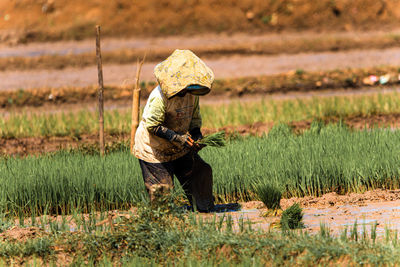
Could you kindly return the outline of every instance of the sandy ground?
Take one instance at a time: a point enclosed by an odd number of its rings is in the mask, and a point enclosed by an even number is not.
[[[222,56],[218,58],[210,59],[205,58],[204,61],[213,69],[216,79],[233,78],[251,76],[270,75],[288,72],[298,69],[302,69],[306,71],[321,71],[350,68],[364,68],[385,65],[397,65],[400,60],[400,48],[380,49],[363,50],[358,50],[339,52],[305,53],[290,55],[274,55],[268,56],[264,55],[260,56],[255,55],[245,56],[238,55],[232,56]],[[97,82],[97,68],[94,66],[80,69],[68,68],[61,70],[6,71],[0,73],[0,90],[11,90],[46,87],[79,86],[84,86],[95,85]],[[126,79],[133,79],[135,74],[136,64],[128,64],[126,65],[106,65],[103,67],[104,79],[104,83],[108,85],[122,85]],[[153,71],[156,63],[147,63],[143,65],[141,79],[147,81],[154,80]]]

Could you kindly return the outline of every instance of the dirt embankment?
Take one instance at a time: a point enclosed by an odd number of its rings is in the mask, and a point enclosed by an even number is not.
[[[371,67],[373,68],[351,69],[311,72],[300,69],[289,71],[285,73],[265,76],[253,77],[219,79],[214,82],[212,96],[239,96],[261,94],[270,94],[294,92],[303,92],[344,89],[350,90],[366,88],[365,80],[369,75],[376,75],[378,79],[379,76],[389,74],[390,78],[384,86],[393,86],[400,82],[400,70],[396,67]],[[97,98],[97,86],[72,87],[67,85],[60,87],[47,87],[35,89],[17,90],[10,90],[2,91],[0,86],[0,108],[22,107],[31,106],[54,105],[80,103],[88,103],[95,102]],[[107,86],[105,90],[105,100],[110,101],[127,101],[131,99],[132,89],[131,81],[127,81],[126,85]],[[36,79],[40,82],[45,82],[44,80],[40,80],[43,75],[36,77],[31,73],[27,73],[26,77],[16,74],[14,81],[22,83],[21,85]],[[154,88],[156,84],[153,80],[141,84],[143,99],[147,98],[149,94]],[[75,82],[74,78],[69,77],[67,73],[60,72],[60,81]],[[242,72],[249,63],[244,66],[239,66],[234,70],[233,77]],[[13,77],[0,72],[0,80],[3,75],[6,84]],[[216,72],[225,67],[222,63],[215,71]],[[120,74],[120,68],[113,71]],[[373,85],[380,84],[376,80]],[[95,73],[89,77],[96,77]],[[55,83],[54,76],[51,81]],[[134,67],[129,72],[133,73]],[[79,74],[79,70],[74,71]],[[232,66],[229,68],[236,68]]]
[[[360,69],[373,69],[379,66],[397,66],[400,59],[400,48],[393,48],[382,50],[360,50],[340,52],[304,53],[292,55],[256,56],[257,55],[243,56],[228,56],[212,59],[204,59],[205,63],[213,70],[217,79],[231,79],[249,77],[254,77],[268,75],[276,75],[284,73],[299,71],[300,74],[305,71],[312,72],[331,72],[335,70]],[[4,71],[0,73],[0,91],[36,88],[55,88],[68,86],[81,87],[97,85],[97,69],[94,65],[83,69],[69,68],[61,70]],[[136,64],[118,65],[106,65],[103,68],[105,85],[120,86],[128,79],[133,79],[135,74]],[[141,81],[155,81],[153,71],[156,63],[145,63],[142,68]],[[353,77],[346,77],[351,82]]]
[[[0,139],[0,155],[16,155],[23,156],[33,154],[39,154],[57,151],[63,149],[79,149],[91,153],[95,153],[98,149],[98,134],[84,134],[86,135],[57,137],[58,136],[46,137],[30,137],[24,138]],[[370,116],[353,116],[341,119],[337,118],[325,118],[324,123],[336,123],[341,121],[353,129],[360,129],[376,127],[385,127],[400,128],[400,114],[379,114]],[[219,131],[224,130],[228,136],[240,135],[244,136],[251,135],[260,136],[268,132],[274,125],[274,123],[259,123],[249,124],[251,125],[230,126],[226,126],[216,129],[203,128],[203,133],[208,134]],[[118,148],[125,143],[129,142],[130,135],[127,133],[120,133],[111,135],[107,134],[105,138],[107,142],[106,149],[110,151]],[[289,125],[293,128],[294,132],[299,133],[311,127],[312,120],[305,121],[291,122]]]
[[[241,1],[227,0],[218,1],[210,0],[199,1],[193,0],[179,0],[175,1],[163,0],[134,1],[126,0],[111,1],[45,0],[41,1],[27,0],[1,1],[0,6],[0,40],[16,43],[23,42],[68,39],[83,39],[93,35],[94,25],[101,24],[104,35],[121,37],[142,35],[147,36],[194,34],[209,32],[253,32],[272,32],[311,29],[324,31],[380,28],[399,25],[400,13],[397,0],[345,0],[335,1],[325,0],[321,1],[303,0],[268,1],[246,0]]]
[[[103,64],[125,64],[134,63],[146,53],[146,62],[158,62],[163,60],[171,54],[174,49],[190,49],[202,58],[215,58],[223,56],[244,55],[264,55],[287,54],[332,51],[341,51],[359,49],[365,50],[370,49],[386,49],[400,46],[400,30],[388,31],[372,31],[362,32],[356,31],[344,32],[317,33],[312,31],[280,34],[264,34],[260,35],[242,34],[225,35],[221,34],[211,34],[188,37],[182,36],[173,36],[162,38],[156,37],[150,38],[108,39],[102,40],[102,56]],[[36,43],[12,46],[0,45],[0,71],[44,69],[63,69],[68,67],[81,68],[96,65],[96,58],[94,54],[94,40],[84,41],[61,41],[53,43]]]

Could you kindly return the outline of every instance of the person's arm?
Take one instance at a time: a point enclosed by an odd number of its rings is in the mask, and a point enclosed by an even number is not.
[[[189,129],[189,132],[193,139],[196,141],[202,138],[203,138],[202,134],[200,129],[202,125],[202,120],[200,112],[199,99],[199,98],[200,97],[196,96],[194,104],[194,109],[192,118]]]
[[[149,102],[144,112],[143,117],[145,124],[146,129],[151,133],[155,133],[156,128],[163,124],[165,117],[166,107],[165,103],[163,99],[158,97],[152,97],[149,101]]]

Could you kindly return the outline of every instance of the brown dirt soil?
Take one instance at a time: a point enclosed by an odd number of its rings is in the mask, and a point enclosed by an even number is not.
[[[292,90],[297,91],[323,88],[352,87],[362,84],[363,74],[369,73],[379,75],[379,70],[391,70],[390,73],[398,74],[398,63],[400,59],[400,48],[391,48],[382,50],[377,49],[367,50],[358,50],[334,52],[308,53],[285,55],[244,55],[226,56],[210,59],[205,58],[204,62],[214,71],[216,80],[225,83],[231,80],[235,82],[229,89],[233,90],[239,87],[243,92],[251,90],[255,87],[260,91],[279,91]],[[0,72],[0,91],[6,91],[18,93],[27,89],[44,88],[57,92],[61,88],[74,88],[77,92],[79,88],[95,87],[98,83],[97,78],[97,67],[93,66],[82,68],[66,68],[62,70],[44,70],[10,71]],[[111,64],[103,66],[104,84],[109,86],[118,88],[133,83],[136,68],[136,64],[127,64],[123,65]],[[155,63],[145,63],[142,68],[141,79],[144,83],[155,83],[154,71]],[[251,82],[244,84],[241,80]],[[399,80],[396,74],[393,78]],[[251,81],[257,81],[256,85]],[[316,78],[320,79],[312,82]],[[260,84],[262,80],[266,82]]]
[[[22,155],[39,154],[58,151],[64,149],[75,149],[79,148],[91,151],[92,150],[98,148],[98,134],[92,134],[90,135],[83,135],[78,138],[74,137],[67,136],[63,137],[32,137],[13,139],[0,139],[0,145],[1,149],[0,154],[9,155]],[[107,141],[107,146],[112,148],[112,144],[129,140],[129,134],[115,135],[107,135],[106,133],[105,137]]]
[[[37,238],[43,236],[45,232],[41,229],[37,227],[31,227],[23,228],[18,226],[14,226],[1,233],[0,234],[0,240],[3,241],[7,240],[8,241],[23,242],[28,240],[29,239]]]
[[[79,136],[79,138],[67,136],[63,137],[33,137],[9,139],[4,138],[0,139],[0,155],[19,155],[21,156],[33,154],[40,154],[58,151],[62,149],[75,149],[79,148],[84,150],[94,152],[98,147],[98,134],[87,134]],[[352,116],[340,119],[335,117],[325,119],[324,123],[336,123],[341,121],[353,129],[360,129],[376,127],[383,127],[400,128],[400,114],[378,114],[369,116]],[[232,126],[226,126],[216,129],[202,128],[203,134],[208,134],[219,131],[224,131],[229,135],[253,135],[260,136],[266,133],[275,125],[271,122],[264,123],[261,122],[248,125]],[[112,135],[106,134],[105,140],[107,140],[106,149],[111,150],[118,147],[118,144],[122,142],[129,142],[130,135],[126,133]],[[296,133],[300,133],[311,126],[312,120],[288,123]]]
[[[280,204],[283,210],[287,208],[296,203],[300,204],[301,208],[326,208],[334,206],[343,205],[355,205],[364,206],[371,203],[382,202],[395,201],[400,200],[400,189],[395,190],[391,190],[375,189],[377,190],[367,191],[363,193],[351,193],[343,195],[340,195],[334,192],[325,194],[319,197],[308,196],[300,198],[294,197],[287,199],[282,199]],[[260,201],[241,202],[242,209],[266,209],[265,205]]]
[[[305,29],[326,30],[342,30],[379,28],[399,25],[400,12],[398,0],[361,0],[319,1],[303,0],[269,1],[247,0],[240,1],[228,0],[219,1],[211,0],[198,1],[194,0],[179,0],[175,1],[163,0],[134,1],[126,0],[111,1],[45,0],[38,1],[32,0],[22,0],[18,1],[1,1],[0,6],[0,21],[1,41],[23,42],[67,39],[82,39],[93,35],[94,25],[98,24],[102,25],[102,30],[105,36],[127,36],[144,35],[149,36],[187,34],[210,32],[257,32]]]
[[[337,123],[341,121],[350,127],[354,129],[359,130],[367,128],[380,127],[389,127],[396,128],[400,127],[400,114],[375,114],[377,115],[366,116],[362,115],[358,116],[358,115],[341,118],[334,117],[330,118],[325,118],[323,123]],[[224,131],[229,134],[252,135],[259,136],[268,132],[275,124],[271,122],[267,123],[262,122],[258,122],[250,125],[232,126],[225,126],[217,129],[217,131],[225,130]],[[312,123],[312,120],[307,120],[303,121],[290,122],[289,124],[296,133],[300,133],[307,129],[309,129]],[[204,129],[204,132],[211,132],[216,131],[212,129]]]
[[[287,208],[295,203],[299,203],[303,208],[314,207],[324,208],[341,205],[354,205],[363,206],[370,203],[381,202],[393,201],[400,200],[400,190],[387,190],[377,189],[372,191],[368,191],[364,193],[352,193],[344,195],[340,195],[334,192],[325,194],[320,197],[311,197],[311,196],[300,198],[296,198],[284,199],[280,202],[283,209]]]
[[[391,78],[388,83],[381,87],[393,86],[399,83],[399,74],[400,70],[396,67],[387,67],[356,68],[351,69],[320,71],[307,71],[301,70],[266,76],[235,78],[219,79],[214,82],[213,89],[210,96],[239,96],[259,94],[270,94],[294,92],[302,92],[319,91],[339,89],[359,89],[366,88],[363,79],[369,75],[381,75],[390,74]],[[19,90],[1,90],[3,85],[0,85],[0,108],[52,105],[58,106],[63,103],[87,103],[97,101],[97,86],[75,87],[66,86],[56,87]],[[108,101],[130,100],[132,96],[132,85],[128,80],[126,84],[117,86],[106,86],[104,93],[104,98]],[[151,81],[141,83],[142,90],[141,95],[142,99],[146,99],[157,83]],[[31,83],[31,76],[24,78],[16,74],[15,79],[22,84],[24,79],[28,79]],[[11,77],[0,73],[0,79],[2,75],[7,79]],[[68,77],[62,77],[64,78],[68,81]]]

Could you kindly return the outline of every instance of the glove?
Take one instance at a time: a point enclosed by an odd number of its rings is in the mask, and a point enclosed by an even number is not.
[[[159,137],[163,138],[173,143],[176,143],[183,146],[193,149],[197,146],[194,141],[189,134],[180,135],[173,131],[163,126],[159,126],[154,130],[154,134]]]
[[[191,138],[192,137],[188,134],[181,135],[177,134],[172,141],[172,142],[176,141],[175,142],[179,143],[179,144],[191,149],[195,147],[195,141]]]
[[[196,143],[190,135],[191,134],[186,134],[184,135],[177,135],[175,140],[176,140],[181,144],[188,148],[189,148],[195,152],[199,152],[200,150],[206,146],[207,145]]]

